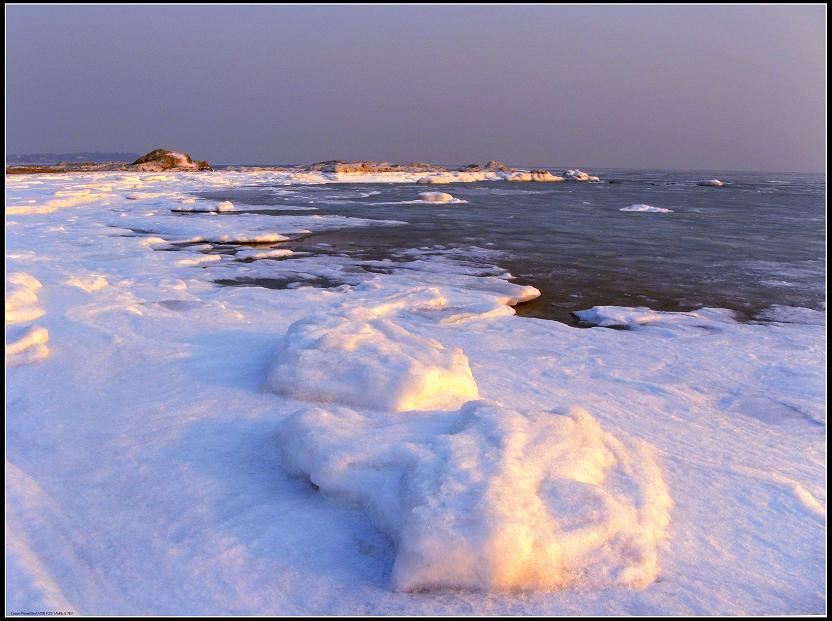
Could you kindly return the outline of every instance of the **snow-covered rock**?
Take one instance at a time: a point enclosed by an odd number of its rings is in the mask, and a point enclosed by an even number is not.
[[[137,170],[147,172],[158,172],[172,170],[213,170],[206,161],[193,161],[191,157],[188,153],[169,150],[170,149],[156,149],[133,161],[132,166]]]

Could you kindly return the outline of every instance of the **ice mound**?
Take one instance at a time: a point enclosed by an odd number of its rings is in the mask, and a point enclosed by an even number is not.
[[[38,292],[42,287],[40,281],[28,274],[20,272],[7,273],[6,280],[5,318],[7,324],[19,323],[36,319],[44,314],[44,310],[37,306],[38,298]]]
[[[291,325],[280,346],[267,378],[267,387],[275,392],[298,399],[393,411],[455,409],[466,401],[478,398],[478,390],[464,352],[458,348],[446,348],[439,341],[416,334],[389,315],[392,308],[381,306],[371,309],[344,310],[334,315],[320,315],[301,320]]]
[[[291,472],[305,475],[324,492],[362,505],[371,519],[395,541],[397,549],[392,575],[393,588],[404,592],[446,587],[491,590],[555,589],[575,585],[601,587],[617,585],[641,589],[656,580],[658,569],[657,547],[668,525],[671,501],[652,448],[644,442],[625,443],[603,430],[591,415],[579,407],[567,413],[523,412],[483,402],[470,402],[458,411],[408,414],[362,413],[346,408],[308,408],[291,415],[277,431],[284,464]]]
[[[725,185],[723,181],[716,179],[700,181],[696,185],[702,186],[717,187],[721,187]]]
[[[598,182],[600,181],[599,177],[591,175],[581,170],[577,169],[570,169],[565,172],[565,176],[567,180],[571,181],[588,182]]]
[[[438,203],[449,203],[458,200],[450,194],[443,192],[422,192],[418,194],[420,201]]]
[[[619,209],[619,211],[626,212],[642,212],[665,213],[670,213],[674,212],[670,209],[657,207],[645,204],[635,204]]]

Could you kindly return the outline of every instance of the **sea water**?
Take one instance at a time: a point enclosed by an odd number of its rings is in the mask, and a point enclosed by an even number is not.
[[[598,305],[647,306],[657,310],[684,311],[706,306],[738,310],[738,318],[752,318],[772,304],[821,310],[824,306],[825,184],[822,174],[689,171],[599,170],[602,183],[523,183],[501,182],[459,183],[435,186],[378,183],[240,187],[199,194],[206,198],[233,201],[239,214],[251,210],[276,217],[317,214],[403,221],[401,226],[365,227],[319,232],[286,247],[317,253],[336,253],[362,259],[386,259],[409,249],[457,249],[473,261],[495,262],[510,272],[519,283],[534,285],[543,293],[539,299],[517,307],[517,314],[577,323],[570,312]],[[448,192],[465,203],[413,203],[418,194],[428,189]],[[721,187],[702,187],[696,182],[720,176],[727,185]],[[648,205],[668,212],[621,211],[633,205]]]

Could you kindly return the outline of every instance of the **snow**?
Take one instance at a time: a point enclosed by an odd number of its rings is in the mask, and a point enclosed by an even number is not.
[[[516,316],[512,306],[540,295],[537,289],[508,281],[499,253],[482,249],[410,249],[386,261],[296,252],[279,260],[236,260],[284,248],[230,248],[228,244],[264,239],[277,243],[316,231],[357,226],[397,226],[392,221],[248,213],[170,213],[188,195],[244,186],[336,181],[323,175],[222,171],[202,174],[95,173],[8,176],[6,246],[7,378],[6,529],[7,611],[70,610],[80,614],[505,615],[822,614],[826,606],[826,354],[825,313],[774,306],[756,320],[741,322],[724,308],[670,314],[646,308],[596,307],[577,313],[590,329]],[[216,286],[215,279],[286,278],[301,284],[326,278],[343,286],[282,288]],[[159,196],[127,199],[137,191]]]
[[[49,353],[48,345],[49,333],[44,327],[34,326],[26,329],[13,329],[7,332],[7,337],[10,337],[5,346],[5,354],[7,367],[22,364],[27,364],[39,361],[47,357]]]
[[[671,213],[674,211],[667,208],[655,207],[650,205],[644,204],[635,204],[619,209],[619,211],[626,212],[641,212],[664,213]]]
[[[290,325],[268,375],[267,384],[272,391],[302,400],[339,403],[373,409],[395,411],[453,409],[479,396],[465,353],[459,348],[446,348],[439,341],[421,336],[399,318],[403,311],[410,313],[443,308],[447,303],[441,292],[433,287],[357,304],[352,300],[319,316],[314,315]]]
[[[42,288],[42,284],[36,279],[24,272],[13,272],[6,275],[6,284],[5,319],[7,324],[18,323],[35,319],[44,314],[43,309],[37,306],[38,296],[38,291]]]
[[[69,278],[66,283],[90,293],[101,290],[109,285],[107,279],[103,276],[95,274],[89,274],[85,275],[79,275]]]
[[[302,410],[289,417],[278,433],[286,466],[305,475],[325,492],[360,503],[374,522],[396,542],[397,550],[392,570],[392,587],[405,592],[448,587],[489,590],[548,590],[576,584],[598,588],[616,585],[641,589],[655,580],[658,570],[657,546],[669,522],[670,498],[651,449],[643,443],[629,446],[604,431],[591,415],[579,407],[567,413],[517,411],[485,402],[471,401],[456,412],[416,413],[407,415],[367,414],[344,408]]]

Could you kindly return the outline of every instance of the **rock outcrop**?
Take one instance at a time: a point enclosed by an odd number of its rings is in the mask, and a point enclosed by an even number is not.
[[[174,170],[213,170],[210,166],[207,161],[193,161],[191,157],[188,153],[172,151],[167,149],[156,149],[135,160],[132,164],[138,171],[150,171],[154,172]]]
[[[313,163],[309,168],[311,171],[351,174],[384,173],[394,172],[407,173],[445,171],[448,169],[443,166],[420,162],[415,162],[407,164],[392,164],[388,162],[378,162],[361,160],[355,161],[332,160]]]

